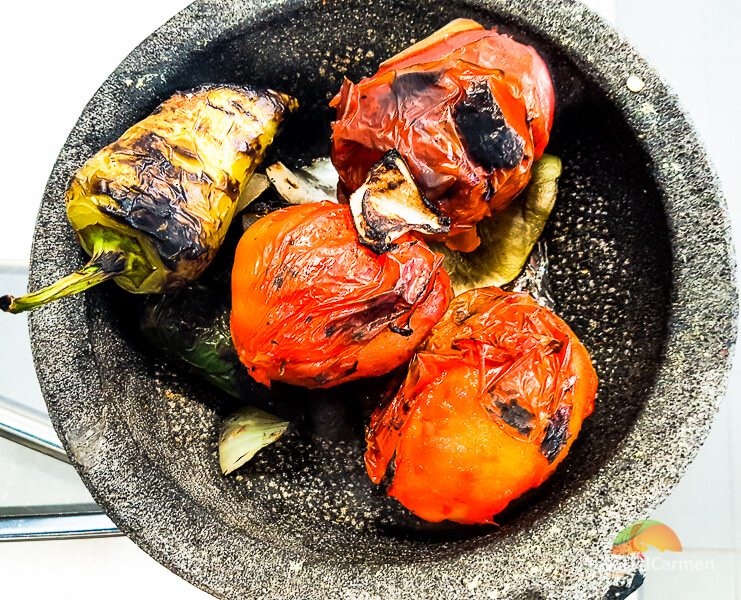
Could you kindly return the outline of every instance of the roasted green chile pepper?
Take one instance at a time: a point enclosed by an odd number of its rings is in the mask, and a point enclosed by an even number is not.
[[[140,325],[144,339],[155,348],[177,362],[186,365],[199,376],[232,396],[239,398],[245,386],[250,384],[250,380],[238,357],[231,338],[229,323],[230,310],[228,289],[223,290],[195,283],[173,294],[150,297],[145,304]]]
[[[0,309],[16,313],[26,311],[62,297],[83,291],[110,278],[127,291],[138,293],[158,293],[171,292],[196,279],[211,262],[222,242],[252,175],[286,115],[297,107],[296,99],[279,92],[227,85],[214,85],[176,94],[161,104],[157,109],[87,161],[72,179],[65,196],[67,215],[83,248],[92,258],[83,268],[41,290],[19,298],[0,296]]]
[[[534,163],[530,183],[520,196],[504,209],[478,223],[478,235],[483,242],[475,251],[464,253],[448,249],[442,244],[432,244],[435,250],[445,255],[444,267],[449,275],[456,295],[478,288],[492,286],[500,287],[514,280],[520,274],[543,231],[557,198],[558,182],[562,168],[560,159],[556,156],[544,154],[542,158]]]

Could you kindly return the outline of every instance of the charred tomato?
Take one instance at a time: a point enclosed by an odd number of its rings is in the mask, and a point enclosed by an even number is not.
[[[472,290],[455,298],[446,313],[412,361],[407,377],[394,399],[373,413],[367,432],[366,468],[372,480],[379,484],[395,454],[395,471],[388,493],[421,518],[434,522],[448,520],[463,523],[488,523],[513,500],[549,477],[567,454],[586,417],[592,412],[598,382],[587,351],[569,327],[553,312],[537,304],[527,293],[507,292],[491,287]]]
[[[441,267],[443,258],[410,233],[400,237],[384,252],[379,254],[359,242],[349,207],[328,202],[287,207],[263,217],[245,232],[238,246],[232,273],[232,300],[231,331],[239,357],[256,381],[269,385],[272,380],[308,387],[330,387],[356,379],[382,375],[409,361],[417,347],[444,313],[452,297],[450,280]]]
[[[547,67],[535,50],[493,30],[487,30],[474,21],[459,19],[422,41],[382,64],[376,74],[355,84],[347,80],[330,104],[338,110],[333,127],[332,159],[339,173],[341,195],[348,196],[362,184],[369,169],[386,151],[396,149],[405,160],[425,195],[451,220],[451,229],[444,239],[451,249],[471,251],[479,244],[475,226],[481,219],[505,207],[528,183],[532,163],[542,155],[548,140],[553,119],[554,97],[552,82]]]

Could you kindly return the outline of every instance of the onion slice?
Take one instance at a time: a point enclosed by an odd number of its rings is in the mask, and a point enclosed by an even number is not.
[[[255,407],[249,406],[241,409],[230,416],[223,422],[219,442],[219,461],[222,472],[225,476],[234,471],[252,459],[258,451],[276,441],[287,431],[290,423]]]
[[[269,180],[265,175],[254,172],[243,189],[238,200],[236,211],[238,213],[242,211],[265,191],[269,188]]]
[[[337,201],[336,194],[337,179],[332,182],[330,170],[329,172],[319,159],[304,169],[297,169],[293,171],[280,161],[266,168],[266,175],[278,194],[286,201],[291,204],[304,204],[322,201]]]

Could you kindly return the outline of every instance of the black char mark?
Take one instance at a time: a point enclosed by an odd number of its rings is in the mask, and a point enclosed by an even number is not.
[[[496,405],[499,409],[501,418],[506,424],[512,427],[522,434],[527,435],[532,431],[534,419],[533,413],[521,406],[513,399],[508,402],[496,401]]]
[[[540,449],[541,453],[545,456],[549,463],[552,463],[557,457],[564,446],[568,438],[568,427],[570,419],[571,411],[570,407],[565,406],[558,409],[552,416],[546,429],[545,436],[541,444]]]
[[[506,121],[500,107],[495,100],[486,81],[481,81],[473,85],[467,92],[467,97],[455,106],[455,122],[470,154],[476,162],[489,171],[515,168],[524,158],[525,142]]]
[[[364,309],[342,319],[331,322],[325,327],[325,336],[329,338],[336,334],[344,334],[354,342],[367,341],[379,334],[382,330],[409,310],[409,306],[402,297],[393,292],[373,298]]]
[[[110,273],[120,273],[126,268],[126,257],[121,252],[107,251],[109,252],[104,252],[97,257],[97,262],[103,272]]]
[[[423,94],[431,87],[435,86],[439,78],[440,73],[434,72],[411,72],[407,73],[396,74],[391,85],[391,90],[397,98],[401,100]]]
[[[415,298],[411,303],[406,297],[406,291],[403,284],[392,290],[374,297],[367,302],[365,308],[347,317],[329,323],[325,328],[325,335],[328,339],[337,333],[343,333],[353,342],[367,341],[375,337],[386,327],[394,333],[406,337],[412,335],[413,331],[410,326],[411,319],[417,307],[421,303],[425,301],[433,288],[436,280],[435,268]]]
[[[188,199],[183,184],[183,178],[196,182],[202,175],[187,172],[171,163],[164,155],[160,146],[166,142],[154,134],[147,134],[137,141],[135,155],[130,155],[138,177],[138,185],[124,188],[113,182],[100,179],[91,183],[92,194],[106,194],[117,203],[117,207],[101,207],[103,211],[124,221],[137,231],[147,234],[155,246],[165,265],[174,270],[181,259],[194,260],[209,251],[201,242],[202,222],[187,210]]]
[[[603,599],[606,600],[624,600],[633,594],[632,593],[640,588],[644,582],[645,578],[639,571],[635,571],[632,579],[630,582],[611,585]]]

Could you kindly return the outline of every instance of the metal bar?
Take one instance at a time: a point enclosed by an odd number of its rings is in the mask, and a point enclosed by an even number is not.
[[[69,459],[50,422],[47,415],[0,395],[0,436],[45,454],[58,460],[69,463]]]
[[[73,505],[62,507],[25,507],[0,509],[0,542],[60,539],[72,539],[105,537],[121,535],[121,533],[112,521],[94,505]],[[69,463],[69,459],[50,422],[47,415],[0,395],[0,436],[45,454],[61,461]]]
[[[122,535],[120,531],[106,515],[100,512],[82,513],[61,513],[55,514],[23,515],[4,517],[0,518],[0,542],[60,539],[72,539],[106,537]]]
[[[94,504],[79,505],[0,507],[0,542],[9,541],[89,538],[116,536],[122,534],[112,521]],[[0,436],[64,462],[70,462],[52,426],[46,413],[24,405],[0,395]],[[0,277],[16,278],[22,277],[25,283],[27,268],[23,263],[13,264],[3,262],[0,266]]]
[[[0,274],[14,276],[20,276],[27,279],[29,268],[28,263],[21,261],[14,261],[4,260],[0,265]]]
[[[91,538],[115,536],[122,534],[111,520],[94,505],[73,505],[62,507],[24,507],[0,509],[0,541],[18,541]],[[0,395],[0,436],[1,436],[64,462],[70,462],[49,420],[47,415]]]

